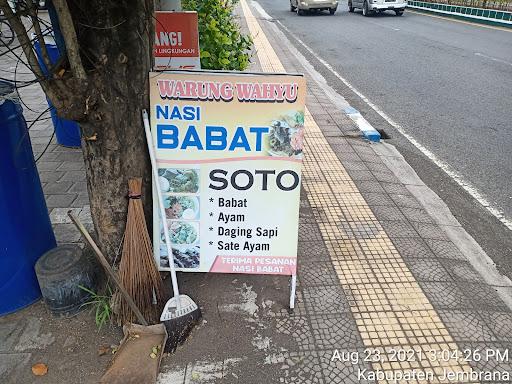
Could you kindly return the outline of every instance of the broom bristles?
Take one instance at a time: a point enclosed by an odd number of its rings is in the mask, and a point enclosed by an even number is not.
[[[158,322],[163,305],[164,296],[163,291],[163,284],[153,256],[153,250],[146,223],[141,197],[142,178],[136,178],[128,180],[129,192],[129,198],[127,220],[119,270],[119,278],[125,289],[130,295],[149,324],[154,324]],[[119,319],[121,323],[137,321],[135,316],[125,300],[121,299],[119,307]],[[158,304],[152,304],[155,298]]]

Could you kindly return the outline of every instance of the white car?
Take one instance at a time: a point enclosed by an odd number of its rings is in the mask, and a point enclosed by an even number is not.
[[[363,15],[368,17],[376,12],[380,13],[386,10],[393,10],[397,16],[402,16],[403,13],[407,5],[407,0],[348,0],[349,12],[353,12],[357,8],[362,9]]]
[[[293,13],[296,11],[298,15],[303,15],[307,11],[315,11],[328,10],[331,15],[334,15],[337,9],[338,4],[338,0],[290,0],[290,9]]]

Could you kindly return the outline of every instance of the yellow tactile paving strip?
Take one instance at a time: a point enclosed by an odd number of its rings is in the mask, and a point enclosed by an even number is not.
[[[303,164],[303,184],[319,224],[321,233],[341,284],[349,299],[350,306],[365,347],[378,349],[382,357],[371,364],[373,369],[406,373],[416,371],[431,373],[434,378],[429,380],[417,379],[398,381],[402,383],[439,383],[444,371],[455,372],[467,371],[471,368],[460,359],[453,357],[448,352],[457,352],[458,348],[443,323],[402,258],[395,248],[341,163],[332,150],[312,116],[306,108],[306,133],[305,158]],[[240,1],[263,71],[283,73],[285,69],[279,59],[245,0]],[[423,351],[422,355],[417,354],[412,361],[390,361],[392,349],[410,351]],[[378,383],[389,383],[385,379]]]

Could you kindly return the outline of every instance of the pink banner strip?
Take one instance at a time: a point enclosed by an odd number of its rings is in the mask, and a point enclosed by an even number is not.
[[[295,275],[297,270],[297,258],[295,257],[258,256],[223,256],[219,255],[216,258],[209,272],[218,273],[230,273],[253,274],[278,275]]]

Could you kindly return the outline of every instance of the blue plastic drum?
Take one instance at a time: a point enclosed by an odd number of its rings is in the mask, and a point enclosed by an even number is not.
[[[54,248],[56,244],[32,150],[28,129],[19,104],[12,97],[15,89],[12,83],[0,80],[0,316],[24,307],[38,300],[41,295],[34,268],[36,261],[47,251]]]
[[[51,102],[47,99],[48,104],[50,108],[50,112],[55,131],[55,134],[58,144],[68,147],[81,147],[80,131],[79,126],[76,122],[58,117],[56,111]],[[45,43],[48,53],[50,62],[53,64],[59,60],[60,55],[57,46],[52,38],[46,35],[45,39]],[[37,40],[34,44],[38,60],[45,75],[48,75],[48,70],[44,64],[42,58],[40,43]]]

